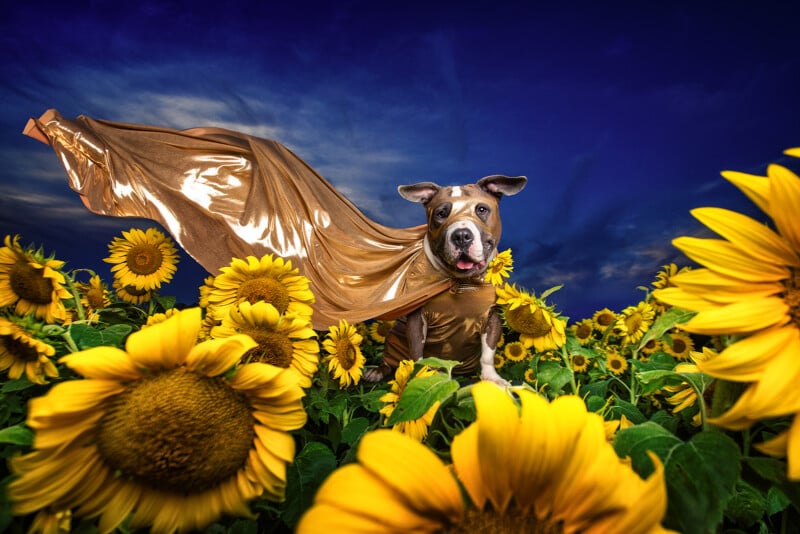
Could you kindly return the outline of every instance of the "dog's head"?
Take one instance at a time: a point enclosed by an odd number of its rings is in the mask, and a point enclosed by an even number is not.
[[[440,186],[431,182],[425,182],[397,187],[400,195],[410,201],[422,203],[426,207],[428,222],[428,232],[425,239],[425,250],[429,258],[437,267],[447,270],[451,276],[458,278],[472,278],[482,275],[495,254],[501,233],[501,224],[498,207],[500,198],[516,194],[523,189],[527,181],[524,176],[512,177],[497,174],[480,179],[477,183],[461,186]]]

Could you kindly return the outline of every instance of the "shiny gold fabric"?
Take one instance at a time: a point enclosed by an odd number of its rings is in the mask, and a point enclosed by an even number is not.
[[[448,291],[443,292],[423,304],[421,310],[426,327],[424,357],[433,356],[444,359],[461,361],[461,364],[453,368],[453,373],[460,375],[470,374],[479,369],[482,348],[481,335],[484,331],[491,309],[495,301],[495,287],[487,283],[459,282]],[[409,358],[409,348],[405,321],[401,318],[390,332],[385,342],[383,362],[393,368],[397,367],[401,361]]]
[[[422,244],[425,225],[400,229],[383,226],[367,218],[313,169],[280,143],[218,128],[197,128],[184,131],[96,120],[81,115],[73,120],[63,119],[57,111],[50,110],[27,125],[23,133],[51,144],[65,168],[70,184],[91,211],[102,215],[144,217],[160,222],[192,257],[214,275],[234,257],[258,256],[271,253],[289,260],[309,279],[316,298],[314,325],[320,331],[344,318],[352,323],[376,317],[393,318],[404,314],[451,286],[451,281],[433,267],[426,258]]]

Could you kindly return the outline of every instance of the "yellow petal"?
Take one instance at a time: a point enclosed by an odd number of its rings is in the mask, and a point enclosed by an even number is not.
[[[793,246],[796,253],[800,253],[800,178],[787,168],[773,164],[767,169],[770,180],[770,213],[780,234]]]
[[[126,350],[130,356],[137,364],[152,370],[168,369],[173,368],[184,362],[192,347],[196,344],[201,325],[201,308],[190,308],[181,311],[161,322],[130,335],[126,343]]]
[[[743,173],[735,171],[725,171],[720,174],[737,187],[746,195],[764,212],[769,214],[770,183],[767,177]]]
[[[767,455],[775,457],[786,457],[789,433],[789,429],[779,434],[764,442],[753,444],[754,448]],[[795,416],[795,422],[799,419]]]
[[[797,148],[786,149],[784,152],[786,154],[795,157],[800,157],[800,147],[795,147]]]
[[[682,327],[689,332],[708,335],[747,334],[775,326],[782,326],[789,321],[789,308],[783,300],[777,297],[766,298],[744,301],[722,306],[716,309],[701,311],[686,323]]]
[[[720,306],[715,303],[711,302],[694,292],[688,291],[678,287],[671,287],[667,288],[653,290],[653,297],[658,300],[664,303],[674,307],[692,311],[700,311],[716,309]]]
[[[735,245],[747,254],[752,256],[761,261],[782,265],[800,266],[800,258],[787,242],[765,225],[740,213],[722,208],[712,207],[708,208],[698,208],[691,211],[692,215],[709,228]],[[773,211],[781,205],[773,195],[771,204]],[[792,213],[795,220],[800,212],[796,211]],[[800,185],[800,179],[796,180]]]
[[[378,517],[354,512],[340,510],[337,506],[321,503],[313,506],[303,515],[297,527],[296,534],[374,534],[384,532],[410,532],[410,529],[405,529],[401,526],[391,531],[382,516]],[[431,527],[427,532],[434,532],[437,527]],[[443,525],[436,525],[440,528]]]
[[[258,362],[254,362],[243,366],[238,369],[230,382],[231,386],[240,390],[247,390],[260,388],[271,382],[277,376],[283,371],[283,369],[270,365]]]
[[[768,329],[735,342],[713,358],[703,361],[698,361],[697,366],[701,371],[711,376],[722,379],[743,382],[753,382],[760,378],[767,366],[771,364],[777,353],[792,342],[796,343],[798,338],[798,330],[793,325]]]
[[[141,373],[134,364],[126,352],[114,347],[99,346],[62,357],[59,361],[85,377],[101,379],[126,381],[141,378]]]
[[[226,338],[207,340],[192,347],[186,359],[186,365],[189,369],[201,372],[210,377],[221,375],[238,363],[247,351],[258,345],[249,335],[234,335]]]
[[[402,434],[387,429],[370,432],[363,437],[356,456],[361,464],[384,483],[390,486],[416,510],[422,513],[434,512],[441,516],[456,520],[462,514],[462,499],[459,487],[449,470],[429,448]],[[398,463],[398,458],[407,459]]]
[[[478,452],[478,428],[477,424],[471,424],[454,438],[451,447],[451,453],[454,469],[458,478],[464,486],[476,508],[482,509],[487,499],[486,488],[481,477],[480,466],[480,460]]]
[[[789,480],[794,481],[800,480],[800,417],[795,416],[791,426],[788,431],[787,450],[788,463],[787,476]]]
[[[29,403],[28,425],[34,428],[39,428],[52,421],[59,424],[59,420],[67,416],[87,411],[93,412],[107,398],[125,391],[126,387],[116,381],[88,379],[67,381],[54,385],[45,396],[32,399]]]
[[[735,245],[723,240],[686,237],[680,237],[673,240],[673,244],[691,259],[720,274],[751,282],[767,282],[787,279],[791,274],[786,266],[764,263],[748,255]]]
[[[749,293],[760,294],[766,290],[775,294],[782,292],[785,288],[780,281],[768,282],[747,282],[727,276],[722,275],[705,268],[686,270],[671,277],[669,282],[676,286],[694,293],[699,293],[703,291],[712,293],[723,292],[730,294],[744,294]]]

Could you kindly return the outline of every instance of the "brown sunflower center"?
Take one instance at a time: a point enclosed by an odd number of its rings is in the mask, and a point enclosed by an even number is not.
[[[39,355],[35,348],[11,335],[0,335],[0,346],[5,347],[6,351],[14,357],[15,359],[26,362],[34,362],[38,361]]]
[[[386,337],[394,326],[394,321],[380,321],[376,329],[377,334],[382,338]]]
[[[290,300],[289,292],[281,282],[271,277],[262,276],[250,279],[242,283],[238,290],[238,296],[241,300],[250,302],[252,304],[260,301],[264,301],[273,305],[279,313],[283,314],[288,308]]]
[[[622,369],[623,364],[621,360],[617,358],[610,358],[608,362],[608,366],[614,370],[618,370]]]
[[[160,269],[163,263],[163,256],[162,252],[158,246],[151,244],[139,244],[131,247],[127,254],[126,264],[130,271],[138,275],[149,275],[154,273]]]
[[[610,313],[602,313],[596,317],[596,321],[599,326],[603,328],[610,326],[616,319],[614,315]]]
[[[633,313],[625,318],[625,323],[627,330],[628,334],[634,334],[639,331],[643,323],[643,318],[641,313],[637,311]]]
[[[477,532],[484,532],[494,534],[516,534],[520,533],[541,534],[560,534],[564,532],[562,523],[545,519],[541,520],[537,519],[535,514],[523,512],[515,508],[510,509],[501,514],[490,509],[482,511],[470,507],[461,523],[449,525],[438,531],[438,534],[471,534]]]
[[[105,299],[105,293],[102,288],[98,288],[92,287],[85,292],[86,301],[92,309],[101,309],[106,306]]]
[[[576,368],[581,368],[585,366],[587,362],[585,357],[584,356],[579,354],[575,354],[574,356],[573,354],[573,366]]]
[[[505,316],[509,327],[516,332],[534,337],[540,337],[546,335],[551,331],[551,324],[546,320],[544,311],[540,308],[536,307],[535,311],[531,312],[530,306],[523,305],[513,309],[507,309]]]
[[[97,445],[101,456],[110,467],[128,477],[152,487],[180,493],[197,493],[213,487],[229,478],[245,465],[255,437],[254,426],[255,422],[246,399],[232,388],[222,379],[203,376],[179,367],[137,381],[131,384],[128,390],[115,398],[98,426]]]
[[[251,336],[258,345],[246,353],[244,359],[248,358],[252,361],[271,364],[277,367],[287,368],[291,365],[294,350],[292,341],[286,336],[278,332],[271,331],[266,329],[252,328],[242,330],[244,334]]]
[[[676,337],[672,339],[672,347],[675,352],[679,354],[684,353],[687,349],[687,343],[682,339]]]
[[[356,349],[347,337],[339,340],[336,344],[336,357],[341,367],[346,370],[351,369],[355,364],[357,357]]]
[[[140,289],[133,285],[127,285],[123,288],[126,293],[132,296],[137,297],[146,295],[150,292],[145,289]]]
[[[577,337],[577,338],[582,340],[587,339],[591,336],[592,332],[592,328],[591,324],[587,323],[581,323],[577,325],[575,332]]]
[[[9,270],[9,282],[12,290],[17,297],[38,305],[44,305],[52,303],[53,289],[53,281],[43,276],[44,270],[35,267],[24,261],[17,261]]]
[[[525,354],[525,349],[524,345],[520,344],[509,344],[508,349],[509,354],[508,354],[510,358],[515,359],[521,359]]]

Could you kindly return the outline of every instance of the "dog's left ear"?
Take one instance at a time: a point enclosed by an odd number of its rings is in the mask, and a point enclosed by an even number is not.
[[[427,204],[440,189],[440,186],[432,182],[420,182],[420,183],[408,185],[402,185],[398,187],[398,191],[401,196],[407,200],[414,202],[422,203],[423,205]]]
[[[499,198],[503,196],[510,196],[520,192],[525,186],[528,179],[524,176],[519,176],[513,177],[502,175],[491,175],[480,179],[476,185],[485,191]]]

